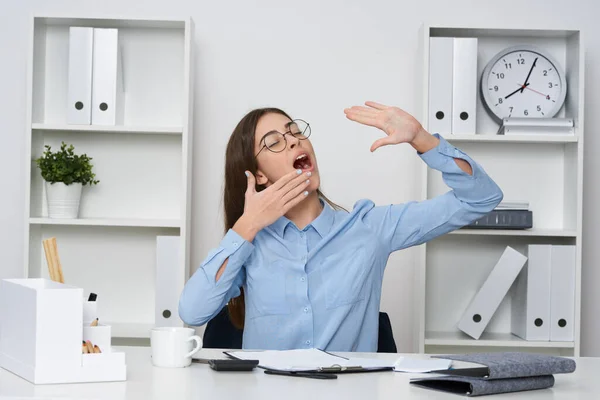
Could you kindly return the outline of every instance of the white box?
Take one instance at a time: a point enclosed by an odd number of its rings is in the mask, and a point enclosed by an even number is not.
[[[504,252],[486,280],[465,311],[458,325],[459,329],[475,339],[479,338],[492,318],[498,307],[510,288],[528,258],[512,248],[508,245]]]
[[[85,27],[69,27],[69,54],[68,65],[67,124],[89,125],[91,121],[92,89],[93,28]]]
[[[123,78],[121,53],[119,45],[119,36],[118,29],[114,28],[94,28],[92,91],[92,102],[91,125],[123,125]]]
[[[452,128],[452,108],[453,58],[453,38],[447,37],[431,37],[430,42],[429,71],[429,82],[428,131],[432,133],[438,133],[442,136],[450,135]]]
[[[98,316],[97,301],[83,301],[83,323],[85,324],[89,324],[99,317]]]
[[[478,38],[454,38],[453,47],[453,67],[452,72],[453,76],[452,89],[452,134],[476,134],[476,110],[477,88],[477,72]]]
[[[513,334],[526,340],[539,341],[550,341],[550,299],[551,277],[551,245],[528,245],[528,261],[526,266],[517,278],[511,304],[511,330]]]
[[[113,381],[121,381],[126,379],[126,365],[111,357],[98,357],[92,366],[85,365],[82,350],[83,289],[43,279],[3,279],[0,283],[0,366],[35,384]],[[103,354],[95,354],[89,356],[99,356]]]
[[[575,283],[576,247],[573,245],[552,245],[551,282],[551,318],[550,341],[574,341],[574,333]]]
[[[184,287],[185,279],[183,272],[174,270],[173,265],[180,265],[181,251],[181,240],[179,236],[156,236],[156,270],[155,325],[158,327],[184,327],[183,321],[179,318],[178,307],[179,298]]]

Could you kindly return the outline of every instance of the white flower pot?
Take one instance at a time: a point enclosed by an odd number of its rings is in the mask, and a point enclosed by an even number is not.
[[[75,183],[67,185],[61,182],[57,182],[52,184],[49,182],[45,182],[48,211],[49,218],[78,218],[79,208],[83,184],[79,183]]]

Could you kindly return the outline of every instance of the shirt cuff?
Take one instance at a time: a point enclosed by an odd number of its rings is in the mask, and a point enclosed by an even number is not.
[[[254,245],[246,240],[237,233],[233,229],[229,229],[221,241],[219,246],[203,263],[202,267],[208,277],[212,277],[214,283],[214,278],[225,260],[229,258],[228,264],[219,282],[226,276],[233,274],[237,274],[254,249]]]
[[[445,139],[437,133],[432,135],[439,139],[439,144],[435,147],[426,152],[419,155],[424,162],[431,168],[444,172],[468,174],[459,167],[454,160],[454,158],[462,159],[468,162],[471,166],[473,170],[473,176],[475,176],[476,163],[466,154],[452,145]]]

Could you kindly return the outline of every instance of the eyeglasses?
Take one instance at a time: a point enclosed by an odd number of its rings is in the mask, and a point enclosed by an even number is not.
[[[311,132],[310,125],[305,121],[301,119],[295,119],[287,124],[286,125],[287,130],[284,134],[275,130],[271,131],[264,135],[261,141],[263,145],[255,157],[256,157],[266,148],[270,151],[276,153],[282,152],[287,146],[287,142],[286,135],[290,135],[299,140],[305,140],[310,136]]]

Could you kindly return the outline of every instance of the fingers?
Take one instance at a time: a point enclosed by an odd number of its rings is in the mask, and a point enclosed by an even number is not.
[[[294,197],[291,198],[284,206],[284,213],[285,213],[307,198],[309,192],[305,190],[306,191],[301,191],[299,194]]]
[[[361,106],[353,106],[353,107],[345,109],[345,113],[348,114],[355,114],[374,117],[378,115],[379,111],[372,108],[365,107]]]
[[[379,127],[379,122],[376,117],[369,116],[356,113],[347,113],[346,115],[348,119],[366,125],[374,127]]]
[[[253,174],[249,171],[245,171],[245,173],[247,177],[247,187],[246,194],[253,194],[256,192],[255,189],[255,178]]]
[[[272,185],[270,186],[271,190],[275,190],[275,191],[280,189],[294,179],[301,175],[301,170],[295,170],[285,175],[278,180]],[[300,171],[300,174],[297,172]],[[302,180],[298,181],[301,182]]]
[[[395,142],[388,136],[385,137],[380,139],[379,139],[372,144],[370,151],[372,152],[376,150],[378,148],[387,145],[395,144]]]
[[[278,191],[281,198],[285,197],[288,193],[299,187],[303,188],[306,186],[306,182],[309,178],[309,176],[307,172],[306,174],[302,174],[298,176],[289,182],[281,188]]]
[[[283,203],[285,204],[297,197],[299,195],[306,191],[306,189],[309,185],[310,183],[310,179],[305,176],[307,175],[304,175],[305,179],[302,183],[288,191],[282,198]]]
[[[375,102],[369,101],[368,101],[364,104],[370,107],[374,108],[378,110],[384,110],[388,108],[389,108],[389,106],[383,105]]]

